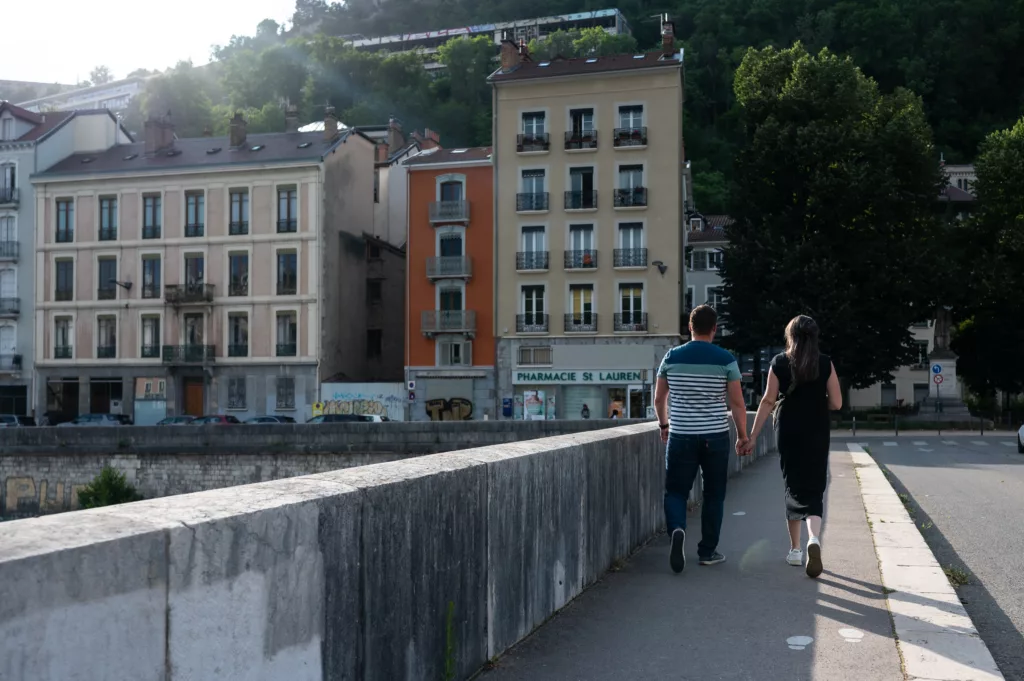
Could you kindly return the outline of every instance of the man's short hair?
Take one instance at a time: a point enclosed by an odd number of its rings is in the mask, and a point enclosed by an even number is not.
[[[717,325],[717,314],[713,307],[707,304],[703,304],[696,307],[690,312],[689,323],[694,334],[704,336],[709,335]]]

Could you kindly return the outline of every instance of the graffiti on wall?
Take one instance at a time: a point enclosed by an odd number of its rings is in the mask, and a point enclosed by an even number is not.
[[[324,414],[361,414],[385,416],[394,421],[404,420],[406,397],[404,384],[399,383],[326,383],[321,385],[321,400]]]
[[[61,511],[74,510],[79,508],[78,492],[89,483],[52,482],[46,479],[36,480],[29,476],[11,476],[4,479],[2,488],[3,500],[1,515],[5,517],[14,517]]]
[[[449,399],[435,399],[429,400],[425,403],[426,411],[432,421],[468,420],[472,417],[473,409],[473,404],[470,400],[463,398],[456,397]]]

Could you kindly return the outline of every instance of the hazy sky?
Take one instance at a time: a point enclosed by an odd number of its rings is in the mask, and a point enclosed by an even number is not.
[[[209,62],[211,45],[227,43],[232,35],[252,35],[261,19],[271,18],[281,23],[290,20],[294,10],[294,0],[174,0],[152,3],[141,0],[57,0],[53,2],[4,2],[2,39],[3,51],[11,58],[0,61],[0,79],[72,83],[86,79],[94,66],[107,65],[117,79],[138,68],[163,69],[190,58],[197,65]]]

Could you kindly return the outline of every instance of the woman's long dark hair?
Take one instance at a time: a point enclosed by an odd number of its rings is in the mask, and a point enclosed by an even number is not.
[[[791,320],[787,325],[785,330],[786,352],[790,364],[793,380],[798,383],[814,381],[818,378],[820,354],[819,345],[819,327],[813,319],[804,315],[799,315]]]

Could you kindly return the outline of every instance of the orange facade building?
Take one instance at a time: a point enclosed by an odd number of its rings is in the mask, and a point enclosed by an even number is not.
[[[433,149],[405,161],[408,171],[408,200],[406,370],[410,396],[409,420],[458,420],[496,418],[495,379],[493,177],[490,148],[453,149]]]

